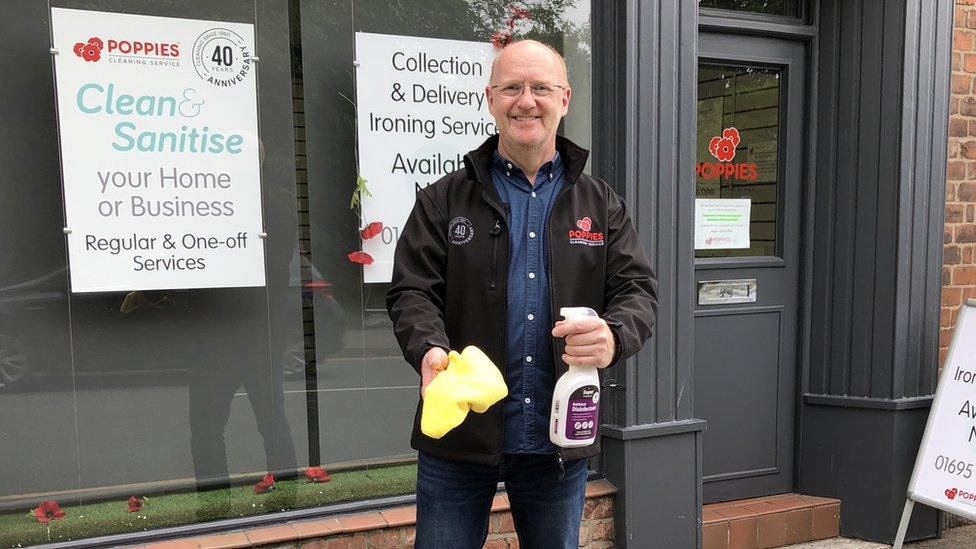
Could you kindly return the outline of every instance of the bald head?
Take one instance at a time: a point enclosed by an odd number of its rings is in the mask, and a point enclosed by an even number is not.
[[[502,49],[494,59],[491,70],[490,82],[495,83],[496,68],[501,64],[528,58],[548,58],[548,62],[553,64],[553,74],[557,75],[558,80],[552,83],[563,85],[568,85],[568,72],[565,60],[559,52],[550,46],[535,40],[526,39],[511,43]]]

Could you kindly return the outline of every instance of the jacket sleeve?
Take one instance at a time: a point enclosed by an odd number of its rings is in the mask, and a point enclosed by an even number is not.
[[[444,303],[447,257],[446,226],[445,217],[427,191],[418,192],[416,202],[396,245],[391,285],[386,297],[387,310],[393,325],[393,330],[406,361],[419,373],[421,361],[427,350],[435,346],[450,349],[444,322]]]
[[[652,333],[658,306],[656,277],[623,202],[613,191],[608,189],[610,195],[608,203],[609,210],[608,223],[605,295],[606,303],[603,316],[617,340],[618,349],[615,362],[627,359],[637,353]]]

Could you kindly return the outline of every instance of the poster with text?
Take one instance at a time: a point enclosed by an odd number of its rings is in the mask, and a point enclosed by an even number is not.
[[[257,112],[253,25],[52,8],[52,23],[66,222],[72,292],[76,293],[156,289],[264,286],[265,278]]]
[[[908,491],[912,499],[961,516],[976,520],[976,304],[976,303],[970,298],[960,309],[952,339],[931,407]]]
[[[750,225],[751,199],[695,199],[695,250],[716,249],[744,249],[750,247]]]
[[[372,196],[362,196],[362,225],[381,221],[385,229],[374,237],[363,241],[362,249],[374,258],[374,263],[364,267],[364,283],[390,282],[396,242],[415,201],[417,191],[463,166],[463,156],[498,130],[488,110],[485,93],[495,52],[491,44],[485,43],[365,33],[360,32],[356,34],[358,138],[360,172]]]

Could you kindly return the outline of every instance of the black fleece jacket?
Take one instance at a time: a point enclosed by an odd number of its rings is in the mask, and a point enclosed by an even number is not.
[[[431,347],[460,350],[469,345],[478,346],[499,368],[505,368],[508,253],[508,211],[499,199],[491,179],[490,164],[499,139],[495,135],[464,157],[465,169],[449,174],[417,193],[416,202],[396,246],[391,288],[387,295],[387,306],[396,336],[407,362],[419,372],[422,358]],[[556,144],[566,169],[565,184],[555,200],[548,223],[546,266],[549,274],[552,318],[557,318],[560,307],[585,305],[597,311],[610,327],[617,342],[617,362],[637,353],[651,334],[657,309],[656,278],[621,199],[606,182],[582,173],[589,152],[559,136]],[[417,407],[411,443],[414,448],[442,458],[496,465],[502,452],[503,402],[499,402],[482,414],[470,413],[462,424],[438,440],[425,436],[419,430],[421,403]],[[589,457],[599,452],[599,437],[593,446],[561,450],[565,460]],[[568,368],[562,360],[564,339],[552,338],[557,379]]]

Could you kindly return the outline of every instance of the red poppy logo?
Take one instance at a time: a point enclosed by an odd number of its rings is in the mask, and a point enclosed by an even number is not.
[[[592,220],[588,216],[581,219],[576,222],[577,227],[584,231],[589,231],[592,225]]]
[[[274,475],[269,473],[263,476],[261,481],[254,484],[253,489],[256,494],[262,494],[276,489]]]
[[[953,501],[958,493],[958,490],[955,488],[945,490],[945,494],[948,499]]]
[[[66,514],[60,507],[56,501],[50,500],[42,501],[39,506],[33,510],[33,514],[39,522],[46,524],[53,520],[65,518]]]
[[[92,37],[85,43],[79,42],[74,45],[73,51],[77,56],[82,58],[87,62],[95,62],[99,61],[104,44],[100,38],[96,37]]]
[[[712,138],[709,145],[709,152],[717,159],[722,162],[729,162],[733,160],[735,156],[736,148],[740,141],[740,136],[738,130],[733,127],[723,129],[722,136],[717,136]]]
[[[323,467],[319,466],[310,466],[305,471],[305,476],[307,480],[314,483],[327,482],[329,481],[331,477]]]

